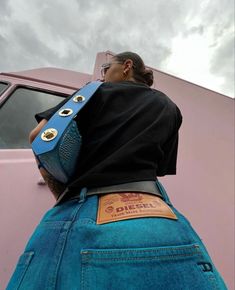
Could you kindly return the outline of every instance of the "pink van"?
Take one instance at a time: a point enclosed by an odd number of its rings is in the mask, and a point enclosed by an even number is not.
[[[30,132],[37,124],[34,115],[38,112],[45,110],[56,105],[65,97],[72,94],[72,93],[91,79],[89,75],[76,72],[52,68],[38,69],[13,73],[0,73],[0,104],[1,108],[0,115],[0,177],[1,185],[0,204],[1,228],[2,232],[0,242],[1,259],[0,280],[0,289],[4,289],[6,283],[9,278],[20,252],[21,252],[29,236],[45,211],[53,205],[54,199],[41,176],[37,168],[28,138]]]
[[[155,80],[154,86],[168,95],[180,107],[184,120],[181,128],[178,153],[177,176],[166,176],[159,179],[164,185],[172,202],[191,222],[193,226],[202,238],[227,285],[233,290],[234,254],[234,198],[233,194],[234,188],[234,100],[223,95],[201,87],[153,68]],[[0,244],[0,289],[4,289],[14,269],[18,258],[22,252],[31,234],[45,212],[54,205],[55,200],[38,171],[28,138],[30,132],[37,124],[34,115],[56,105],[65,97],[71,94],[89,81],[100,78],[100,67],[102,63],[107,62],[113,53],[108,51],[97,54],[93,73],[89,74],[55,68],[43,68],[11,73],[0,73],[0,218],[1,233]]]

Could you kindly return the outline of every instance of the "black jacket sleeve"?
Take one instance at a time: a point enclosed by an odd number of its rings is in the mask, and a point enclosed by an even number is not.
[[[178,151],[179,135],[179,129],[182,123],[182,119],[183,119],[182,115],[178,107],[176,105],[175,107],[175,121],[173,133],[171,134],[167,140],[163,145],[161,149],[162,149],[163,153],[163,158],[159,163],[158,169],[157,172],[157,176],[163,176],[167,174],[169,175],[176,174],[177,160]]]
[[[42,119],[46,119],[48,121],[62,106],[68,101],[71,96],[69,96],[67,97],[58,104],[55,106],[46,110],[47,111],[40,112],[34,115],[35,119],[39,124]]]

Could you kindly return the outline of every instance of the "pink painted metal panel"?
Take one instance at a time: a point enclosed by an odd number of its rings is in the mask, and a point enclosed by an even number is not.
[[[166,93],[180,107],[183,117],[183,122],[180,132],[177,169],[177,176],[167,176],[159,178],[165,187],[173,203],[190,221],[204,242],[217,267],[223,276],[229,288],[234,289],[233,279],[234,267],[234,123],[234,100],[223,95],[154,69],[155,80],[154,87]],[[0,278],[0,289],[3,289],[13,269],[18,257],[22,252],[26,242],[42,216],[54,203],[54,199],[45,185],[38,184],[43,183],[38,172],[30,149],[24,150],[0,150],[0,175],[1,189],[0,200],[1,230],[5,233],[0,242],[1,259]],[[90,80],[100,79],[100,65],[109,60],[113,53],[108,51],[97,54],[93,77],[86,74],[77,75],[73,81],[67,79],[70,75],[68,71],[60,72],[60,77],[55,77],[56,73],[52,70],[42,79],[48,83],[37,83],[36,79],[40,79],[45,72],[44,69],[24,73],[24,76],[33,76],[34,80],[19,79],[13,76],[4,77],[15,84],[20,83],[36,86],[57,92],[72,93],[74,90],[67,88],[83,84]],[[57,86],[58,82],[65,85],[65,87]]]
[[[31,150],[25,149],[18,150],[0,150],[0,177],[1,183],[0,206],[0,213],[1,221],[0,225],[1,229],[0,250],[1,261],[0,276],[0,289],[4,289],[9,278],[14,269],[16,263],[19,256],[23,251],[25,244],[47,208],[51,207],[54,201],[52,196],[46,186],[42,181],[41,176],[35,165],[35,160]]]
[[[204,242],[216,265],[223,276],[230,289],[234,289],[234,194],[234,100],[225,96],[216,93],[171,77],[158,74],[158,81],[160,90],[171,96],[180,108],[184,119],[180,132],[180,138],[178,156],[177,176],[171,177],[167,177],[163,178],[173,202],[189,219],[196,230]],[[164,79],[164,83],[160,81]]]
[[[50,83],[59,86],[61,85],[65,87],[76,88],[82,87],[81,86],[85,83],[91,80],[91,75],[74,71],[56,68],[55,72],[55,68],[52,68],[48,67],[46,68],[41,68],[23,71],[18,72],[2,73],[6,76],[15,77],[18,79],[21,78],[26,80],[33,80],[39,82]],[[0,76],[1,78],[1,73]]]
[[[0,255],[1,259],[0,270],[0,289],[4,289],[13,271],[19,257],[23,251],[27,241],[43,215],[55,202],[54,198],[47,187],[39,172],[31,149],[18,149],[6,150],[0,149],[0,225],[2,234],[0,241]],[[90,80],[92,76],[85,75],[81,77],[82,73],[70,72],[70,73],[59,70],[58,77],[56,77],[58,69],[50,70],[50,75],[46,69],[38,69],[35,74],[31,70],[28,74],[26,71],[21,79],[21,73],[13,74],[0,74],[0,80],[9,82],[11,85],[0,97],[0,103],[12,93],[17,87],[22,86],[30,88],[39,89],[47,92],[62,93],[70,96],[74,91]],[[11,122],[15,121],[11,115]],[[44,82],[38,82],[41,78]],[[30,77],[26,79],[26,74]],[[73,75],[73,81],[70,80]],[[47,80],[44,75],[47,75]]]

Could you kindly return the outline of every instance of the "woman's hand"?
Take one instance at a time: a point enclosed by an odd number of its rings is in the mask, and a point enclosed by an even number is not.
[[[40,173],[48,186],[54,196],[56,200],[57,200],[62,192],[66,189],[66,185],[57,180],[47,171],[43,168],[42,167],[39,169]],[[47,122],[47,121],[48,120],[44,119],[30,132],[29,137],[29,139],[30,145],[36,137],[38,135],[42,128]],[[37,164],[39,164],[39,162],[38,161],[35,157]]]

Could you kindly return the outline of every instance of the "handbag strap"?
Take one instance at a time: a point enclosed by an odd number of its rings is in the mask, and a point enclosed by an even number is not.
[[[92,81],[74,93],[64,105],[52,116],[41,130],[34,140],[31,145],[33,151],[35,155],[39,155],[50,151],[54,149],[57,145],[65,130],[78,113],[87,103],[103,82],[97,81]]]

